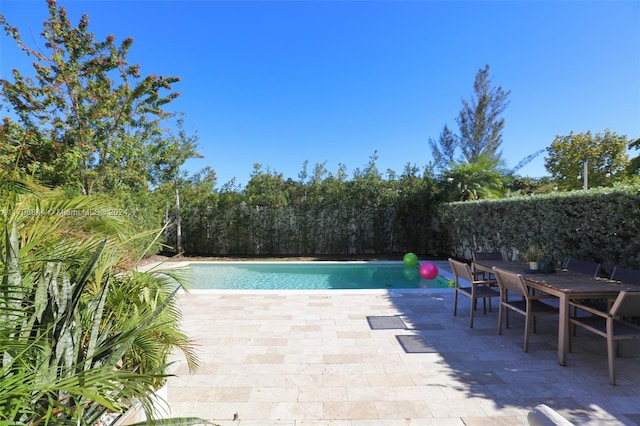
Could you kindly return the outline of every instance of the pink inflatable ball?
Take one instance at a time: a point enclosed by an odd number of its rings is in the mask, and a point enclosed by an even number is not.
[[[420,266],[419,271],[420,275],[423,279],[430,280],[435,279],[438,275],[438,270],[437,266],[431,263],[425,263]]]

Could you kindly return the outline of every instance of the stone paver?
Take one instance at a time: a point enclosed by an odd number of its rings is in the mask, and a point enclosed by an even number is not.
[[[557,324],[555,318],[538,318],[537,333],[530,338],[530,353],[522,352],[523,325],[522,316],[512,315],[510,328],[497,335],[497,306],[485,316],[479,310],[473,330],[468,327],[469,299],[462,297],[457,316],[453,316],[453,292],[447,288],[415,291],[268,291],[258,292],[202,291],[180,296],[183,314],[183,329],[196,343],[201,365],[196,374],[189,374],[185,361],[178,355],[174,377],[168,380],[167,397],[172,416],[199,416],[220,425],[352,426],[437,425],[525,425],[528,411],[540,403],[549,405],[577,425],[631,425],[640,423],[640,345],[636,342],[622,342],[622,357],[617,359],[617,387],[608,384],[605,340],[578,331],[566,368],[556,364]],[[397,316],[407,324],[407,329],[371,329],[367,316]],[[406,340],[433,351],[429,353],[406,353],[396,336],[410,336]]]

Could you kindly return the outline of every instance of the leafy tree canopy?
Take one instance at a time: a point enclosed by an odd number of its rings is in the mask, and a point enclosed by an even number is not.
[[[180,94],[171,88],[180,78],[160,75],[141,76],[139,65],[130,64],[126,58],[134,40],[128,37],[118,44],[114,36],[109,34],[104,41],[98,41],[88,29],[89,19],[87,15],[82,16],[77,26],[71,24],[63,7],[57,7],[55,0],[47,0],[49,19],[44,21],[41,36],[44,40],[44,47],[33,48],[24,43],[18,28],[11,26],[1,14],[0,23],[6,35],[12,38],[27,55],[33,57],[34,77],[26,77],[17,69],[13,69],[13,81],[0,79],[1,95],[5,106],[18,123],[6,117],[0,125],[0,162],[4,165],[12,164],[24,172],[35,176],[49,186],[77,186],[84,194],[116,188],[141,188],[148,183],[150,171],[147,165],[152,164],[148,147],[160,132],[160,121],[170,115],[163,108]]]
[[[288,205],[287,194],[285,183],[282,173],[276,173],[267,167],[266,171],[262,169],[262,165],[255,162],[251,178],[246,187],[246,193],[250,205],[255,205],[271,207],[278,207]]]
[[[631,159],[627,168],[628,173],[632,175],[640,175],[640,155],[636,156]],[[629,148],[632,149],[640,150],[640,137],[629,143]]]
[[[584,183],[585,162],[589,187],[610,186],[617,182],[623,181],[627,178],[626,169],[629,163],[626,151],[628,145],[627,136],[610,132],[607,128],[603,133],[598,133],[594,135],[589,131],[585,133],[571,133],[566,136],[557,136],[547,150],[547,155],[545,159],[545,167],[555,181],[559,189],[569,190],[582,188]]]

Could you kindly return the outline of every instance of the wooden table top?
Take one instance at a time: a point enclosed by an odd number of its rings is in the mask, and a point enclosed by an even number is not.
[[[640,286],[632,284],[623,283],[605,278],[595,277],[582,273],[563,270],[559,270],[551,273],[533,272],[528,269],[528,263],[522,262],[500,261],[476,261],[475,264],[479,266],[484,270],[490,270],[493,266],[512,272],[521,274],[528,283],[535,284],[539,287],[548,287],[554,290],[566,293],[617,293],[622,290],[633,291],[640,291]]]

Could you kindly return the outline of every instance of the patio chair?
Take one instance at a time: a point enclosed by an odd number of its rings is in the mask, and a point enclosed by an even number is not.
[[[474,252],[472,255],[474,261],[493,261],[495,260],[500,261],[504,260],[501,252],[497,251],[491,252]],[[474,269],[473,272],[477,279],[484,279],[495,280],[494,274],[489,274],[484,271],[478,271]]]
[[[498,324],[498,334],[502,334],[502,319],[505,318],[506,328],[509,327],[508,311],[511,310],[525,316],[524,346],[523,351],[528,353],[528,345],[530,332],[532,327],[535,333],[535,317],[541,315],[558,315],[558,308],[545,303],[540,300],[545,299],[551,299],[556,297],[550,295],[542,294],[533,296],[522,275],[493,267],[493,270],[499,286],[501,295]],[[516,296],[518,300],[510,299],[510,295]]]
[[[482,299],[484,314],[486,314],[486,299],[500,296],[500,293],[494,289],[497,281],[487,280],[478,280],[472,272],[470,266],[466,263],[450,258],[448,259],[454,275],[455,288],[454,297],[454,316],[457,315],[457,307],[458,295],[461,294],[471,299],[470,316],[470,328],[473,328],[474,320],[474,314],[478,299]],[[467,285],[463,285],[461,280],[465,280]]]
[[[483,260],[504,260],[502,255],[500,251],[496,251],[492,252],[474,252],[472,256],[474,261]]]
[[[625,268],[619,266],[615,266],[611,274],[610,279],[613,280],[624,282],[624,283],[640,285],[640,270]]]
[[[565,264],[564,267],[565,270],[587,274],[593,276],[598,276],[601,267],[600,263],[593,261],[588,261],[578,260],[573,258],[569,258]]]
[[[640,339],[640,326],[624,319],[627,318],[640,316],[640,291],[621,291],[615,300],[608,312],[604,312],[583,304],[576,302],[570,302],[571,305],[579,311],[583,311],[592,314],[589,316],[578,316],[569,318],[572,327],[578,326],[605,338],[607,342],[607,349],[609,369],[609,377],[611,385],[616,385],[615,378],[615,356],[619,356],[619,344],[621,340]]]
[[[600,263],[593,261],[586,261],[573,258],[569,258],[564,266],[564,270],[586,274],[597,277],[601,267]],[[606,309],[607,300],[601,299],[584,299],[579,302],[585,304],[589,304],[598,309]],[[575,316],[575,309],[573,309],[573,316]]]

